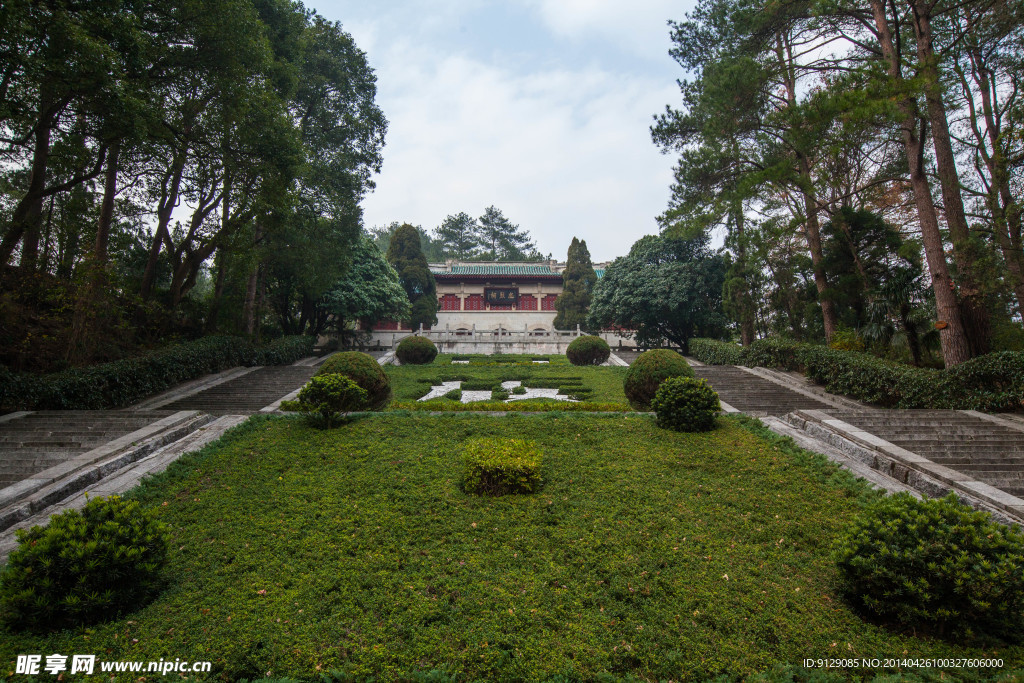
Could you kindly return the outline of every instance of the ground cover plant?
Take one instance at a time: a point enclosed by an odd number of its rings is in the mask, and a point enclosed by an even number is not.
[[[724,673],[739,677],[810,657],[999,657],[1008,669],[1024,663],[1021,646],[979,647],[899,633],[861,619],[835,593],[839,575],[828,551],[870,493],[844,472],[731,416],[708,434],[661,431],[650,416],[579,416],[556,413],[525,417],[434,416],[375,413],[330,431],[312,429],[301,419],[257,417],[201,453],[185,457],[135,495],[172,530],[169,584],[158,600],[122,619],[44,636],[0,630],[0,660],[13,662],[17,653],[94,652],[109,660],[156,660],[166,656],[212,661],[216,680],[291,676],[311,680],[332,669],[381,681],[408,679],[413,672],[443,671],[459,680],[592,680],[603,673],[649,680],[705,680]],[[541,493],[479,498],[460,491],[460,448],[473,438],[526,439],[545,454]]]
[[[498,358],[512,358],[508,363],[480,364],[453,364],[452,360],[460,356],[439,355],[433,364],[420,366],[385,366],[384,370],[391,382],[394,400],[390,409],[431,410],[481,410],[482,408],[458,407],[476,404],[462,404],[449,400],[417,401],[429,392],[431,387],[446,381],[462,381],[461,391],[490,390],[504,381],[521,381],[525,386],[533,388],[555,388],[588,404],[605,406],[607,410],[620,411],[629,410],[622,386],[627,367],[573,366],[562,356],[507,356]],[[575,410],[570,402],[548,400],[541,404],[556,410]],[[495,356],[462,356],[467,359],[487,359]],[[503,405],[513,406],[518,401],[508,404],[494,403],[499,411]],[[532,363],[534,359],[549,360],[546,364]],[[536,411],[539,404],[527,401]],[[515,407],[511,410],[522,410],[522,407]]]

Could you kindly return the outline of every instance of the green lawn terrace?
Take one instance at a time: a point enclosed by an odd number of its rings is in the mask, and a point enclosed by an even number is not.
[[[477,356],[438,355],[433,363],[425,365],[386,365],[384,369],[392,384],[393,399],[390,410],[488,410],[622,412],[631,410],[622,388],[626,368],[615,366],[572,366],[564,355],[536,356],[525,355]],[[517,385],[525,386],[530,393],[523,395],[510,394],[508,402],[489,399],[492,388],[503,386],[510,391]],[[443,395],[454,389],[461,389],[462,395],[460,399],[447,398]]]
[[[189,455],[133,494],[171,528],[173,536],[167,587],[159,598],[135,612],[94,626],[43,635],[0,630],[0,659],[13,662],[18,653],[97,652],[106,660],[210,659],[215,681],[287,676],[311,681],[334,669],[382,681],[406,680],[416,671],[442,670],[462,681],[541,680],[556,675],[583,681],[605,674],[651,680],[705,680],[724,673],[739,677],[810,657],[1003,658],[1005,670],[1024,666],[1024,648],[973,646],[897,632],[859,618],[835,593],[836,572],[829,547],[870,493],[850,476],[737,418],[721,418],[719,428],[707,434],[682,434],[658,429],[650,416],[532,415],[383,415],[366,415],[336,430],[314,430],[301,419],[258,416],[198,454]],[[460,491],[460,447],[481,436],[529,439],[544,453],[544,486],[538,494],[480,498]]]

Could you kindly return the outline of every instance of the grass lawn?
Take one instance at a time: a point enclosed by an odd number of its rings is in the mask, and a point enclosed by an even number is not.
[[[461,356],[439,355],[432,364],[426,365],[383,366],[391,381],[394,401],[392,408],[440,410],[506,409],[501,406],[464,404],[446,399],[437,399],[417,404],[417,400],[428,393],[431,385],[454,380],[470,381],[488,387],[509,380],[521,380],[527,386],[557,386],[562,383],[581,386],[588,390],[581,406],[549,400],[544,405],[553,410],[583,410],[599,408],[603,410],[629,410],[628,403],[622,389],[626,367],[594,366],[579,367],[570,365],[565,356]],[[534,357],[549,360],[547,364],[532,363]],[[469,359],[467,364],[453,363],[453,359]],[[526,409],[513,403],[510,409]]]
[[[533,416],[383,414],[366,417],[333,431],[316,431],[299,419],[256,417],[218,443],[175,464],[136,494],[172,528],[174,539],[166,592],[132,615],[94,627],[44,636],[0,631],[0,661],[13,663],[16,653],[94,653],[104,660],[210,659],[219,678],[291,676],[309,679],[332,669],[389,682],[417,671],[444,670],[461,680],[540,680],[555,674],[586,680],[608,673],[650,680],[701,680],[725,672],[738,676],[809,657],[1002,657],[1009,668],[1024,665],[1022,647],[971,647],[899,634],[862,620],[836,597],[828,547],[869,493],[848,475],[778,441],[763,439],[729,418],[710,434],[690,435],[659,430],[648,416],[595,416],[549,413]],[[537,495],[477,498],[459,491],[459,444],[482,435],[533,439],[545,453],[545,488]]]

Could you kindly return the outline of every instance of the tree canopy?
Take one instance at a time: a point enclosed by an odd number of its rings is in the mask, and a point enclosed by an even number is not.
[[[632,246],[628,255],[614,259],[594,288],[589,320],[590,329],[620,328],[634,336],[639,344],[645,346],[658,346],[668,342],[686,350],[690,338],[703,336],[716,337],[724,332],[726,320],[722,311],[721,295],[725,278],[726,264],[723,256],[710,252],[707,238],[701,237],[687,240],[661,236],[646,236]]]
[[[343,277],[334,284],[323,297],[320,307],[333,318],[333,326],[343,339],[349,334],[352,323],[361,322],[366,330],[382,320],[407,320],[411,312],[410,302],[397,272],[384,257],[370,237],[362,237],[350,253],[348,266]]]
[[[590,254],[585,242],[574,237],[568,249],[566,267],[562,274],[563,280],[563,290],[556,300],[555,305],[557,313],[552,325],[557,329],[566,330],[574,330],[577,325],[587,328],[588,314],[591,302],[591,293],[598,279],[592,264]]]
[[[436,293],[436,283],[423,254],[419,233],[416,228],[408,224],[403,224],[396,229],[390,242],[387,253],[387,259],[398,274],[400,282],[406,293],[411,305],[409,323],[415,329],[422,325],[429,327],[436,324],[438,304]]]

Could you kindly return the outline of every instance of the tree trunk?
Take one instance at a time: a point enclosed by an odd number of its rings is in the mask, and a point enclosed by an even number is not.
[[[909,166],[911,184],[917,209],[923,244],[935,295],[938,316],[946,325],[939,330],[945,366],[949,368],[971,359],[970,347],[961,316],[960,308],[949,273],[937,216],[924,166],[924,141],[915,128],[919,119],[916,103],[912,97],[904,97],[896,102],[901,116],[900,127]],[[895,81],[901,80],[899,57],[895,48],[883,0],[870,0],[880,46],[888,67],[890,77]]]
[[[50,139],[53,122],[53,114],[48,111],[53,105],[48,93],[48,88],[44,87],[41,94],[40,117],[35,133],[35,142],[27,192],[18,204],[13,212],[9,229],[0,246],[0,262],[7,263],[18,243],[22,242],[20,265],[21,269],[26,272],[35,270],[37,266],[38,246],[50,147]]]
[[[748,271],[745,228],[745,217],[743,213],[742,201],[735,201],[733,207],[737,260],[743,284],[739,293],[740,301],[740,328],[741,342],[743,346],[749,346],[754,340],[754,308],[748,279]]]
[[[211,304],[206,326],[207,332],[212,333],[216,331],[217,327],[219,312],[223,295],[227,266],[227,254],[224,250],[218,249],[216,257],[216,264],[217,274],[215,282],[214,295]]]
[[[177,203],[185,162],[185,153],[175,154],[175,157],[169,179],[170,186],[164,185],[160,202],[157,211],[158,222],[150,248],[146,267],[143,276],[140,288],[140,296],[144,301],[149,298],[155,280],[162,243],[169,238],[169,222],[174,209]]]
[[[958,273],[962,316],[973,355],[981,355],[989,351],[990,320],[977,269],[977,261],[964,209],[958,173],[938,74],[937,57],[934,52],[930,19],[930,8],[925,0],[913,0],[913,25],[917,48],[919,71],[924,80],[925,95],[937,170],[940,183],[946,222],[949,232]]]
[[[115,141],[110,148],[107,163],[104,186],[104,194],[101,206],[93,255],[96,264],[105,269],[108,259],[108,250],[110,233],[113,217],[114,202],[116,194],[116,184],[120,146],[120,141]]]

